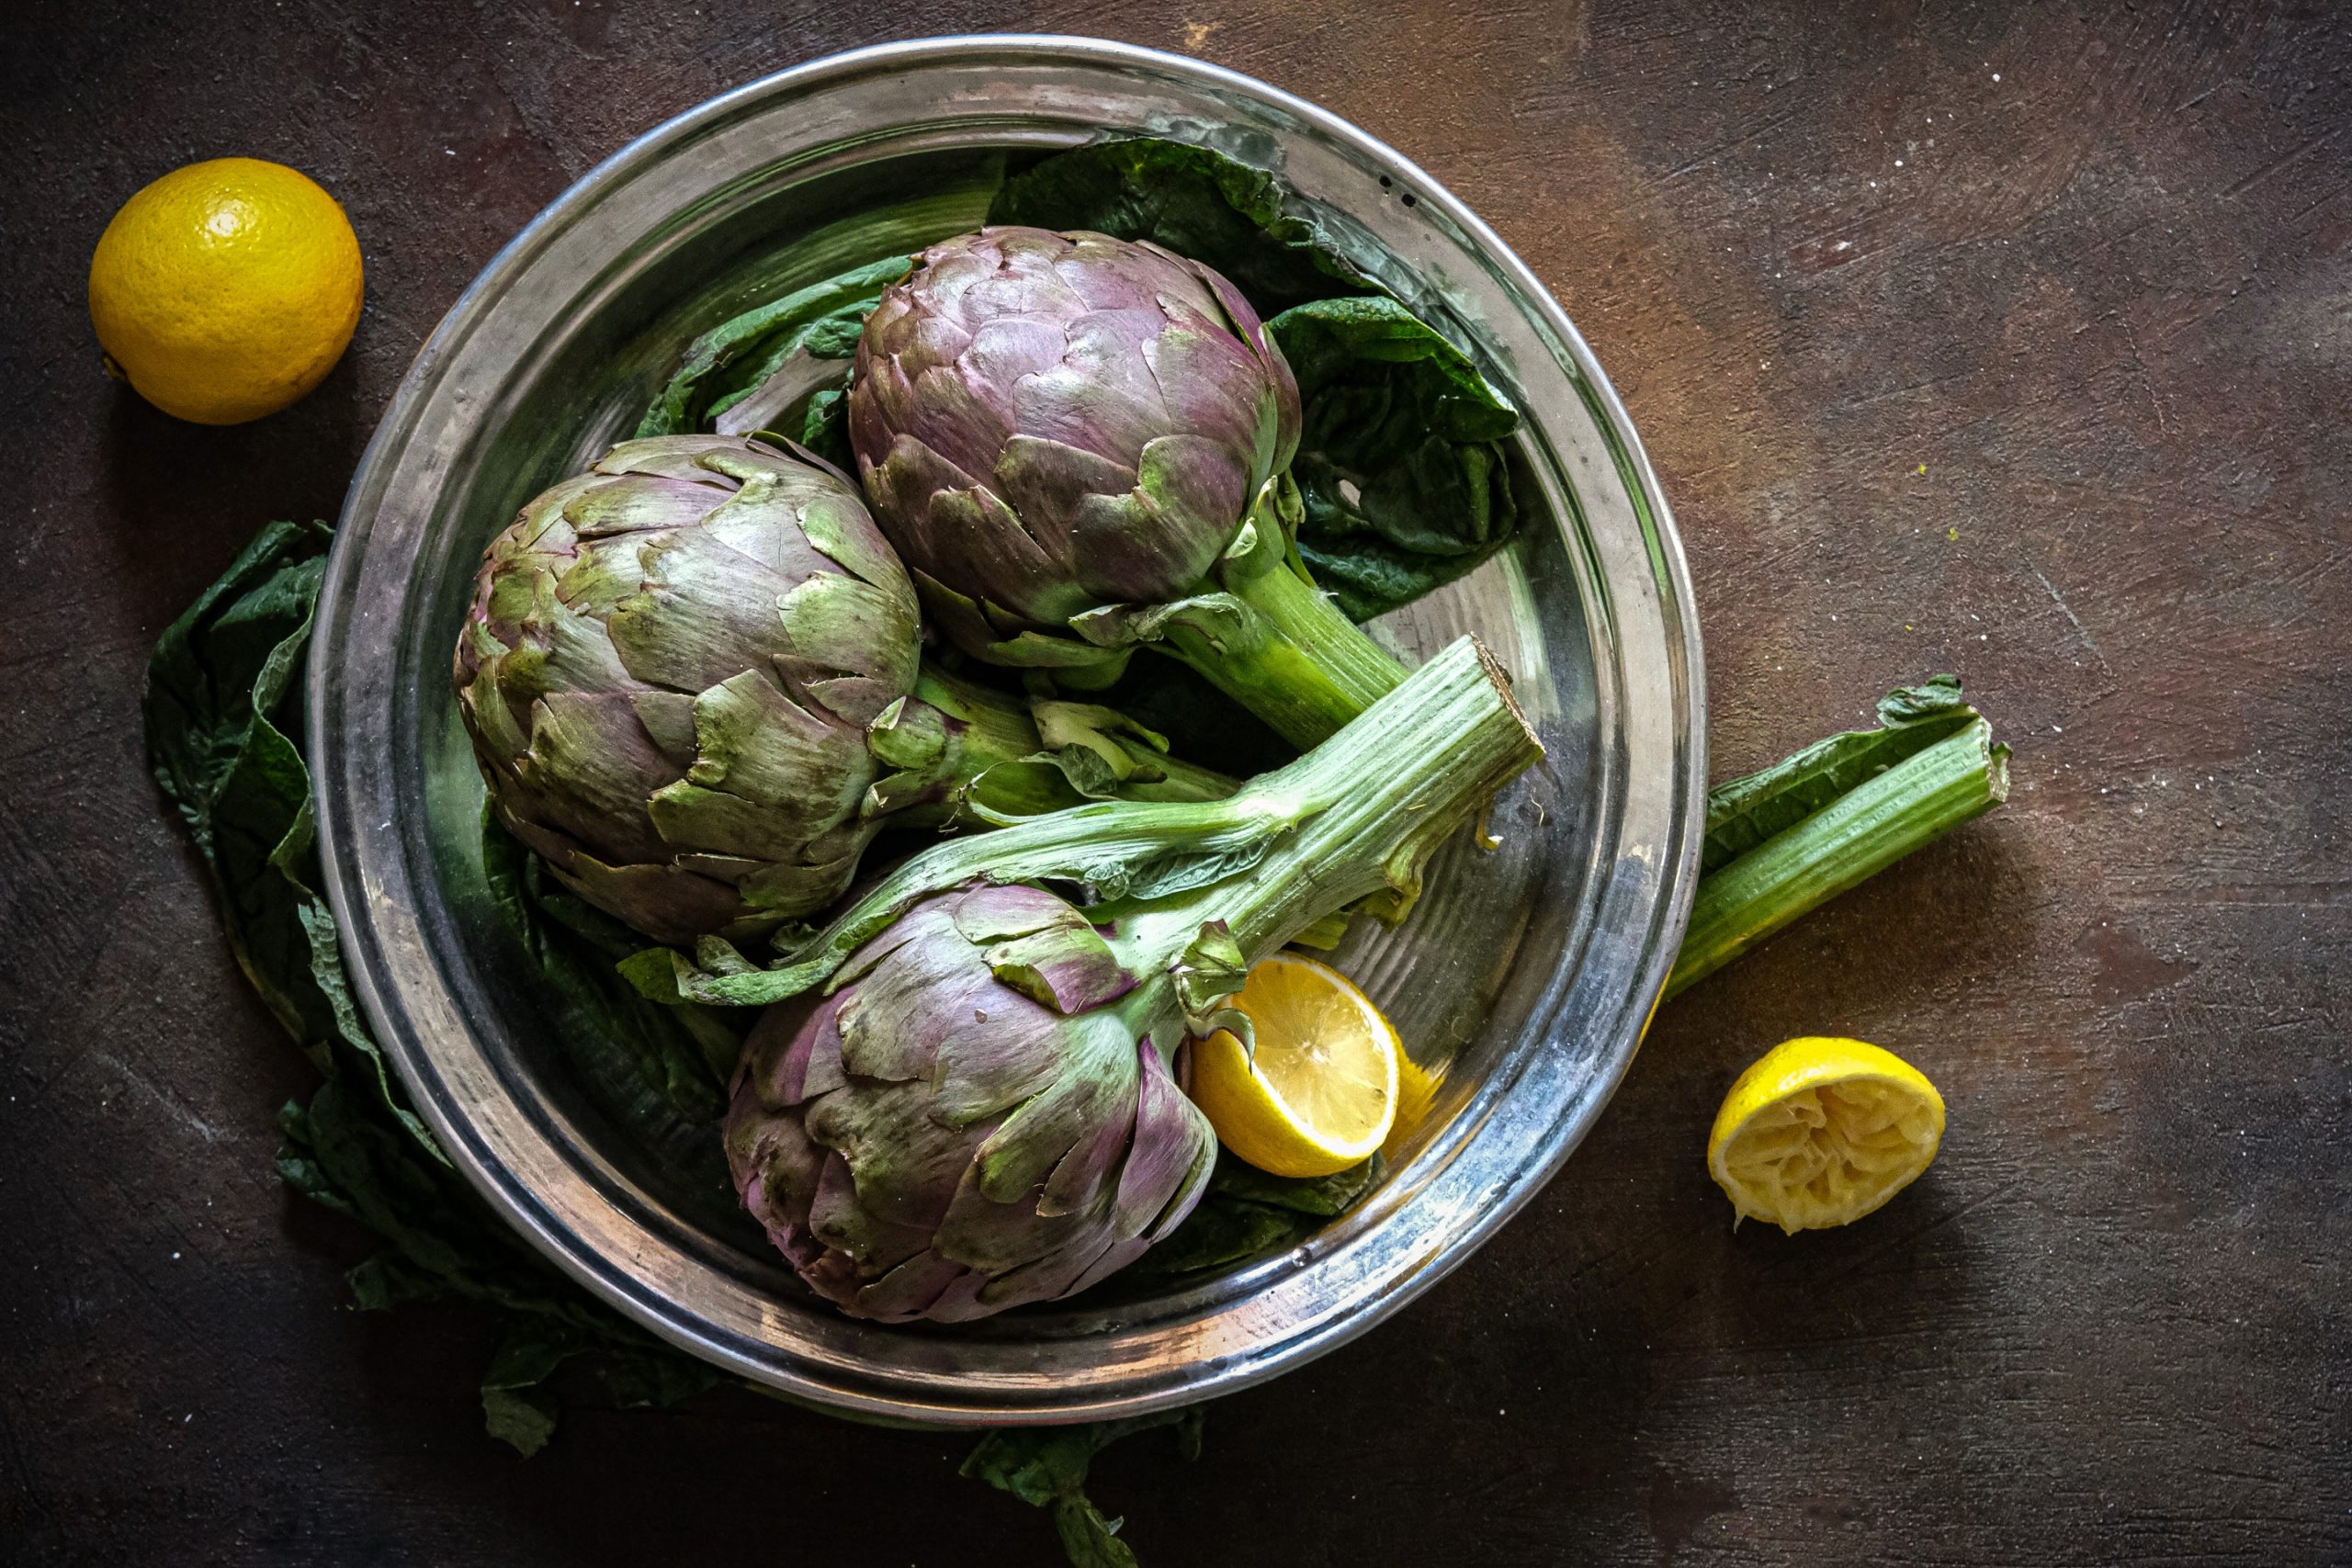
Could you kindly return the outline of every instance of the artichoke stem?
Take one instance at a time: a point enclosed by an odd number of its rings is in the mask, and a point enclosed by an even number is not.
[[[1424,863],[1440,842],[1484,811],[1495,794],[1541,757],[1544,750],[1510,694],[1508,676],[1475,637],[1464,637],[1432,659],[1395,699],[1380,703],[1364,723],[1261,783],[1328,803],[1303,821],[1251,876],[1218,890],[1218,910],[1249,962],[1256,962],[1335,910],[1385,890],[1409,906]]]
[[[2006,800],[2008,793],[2007,748],[1992,742],[1989,723],[1980,720],[1857,786],[1826,807],[1705,876],[1698,890],[1683,944],[1664,992],[1670,998],[1730,962],[1797,919],[1939,837]]]
[[[1302,749],[1312,748],[1335,734],[1404,680],[1405,670],[1348,618],[1329,597],[1283,563],[1245,577],[1237,572],[1226,589],[1255,612],[1258,635],[1216,637],[1203,628],[1179,621],[1169,626],[1165,643],[1215,684]]]

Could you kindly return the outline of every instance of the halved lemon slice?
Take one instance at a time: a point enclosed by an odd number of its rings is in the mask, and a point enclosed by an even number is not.
[[[1344,976],[1316,961],[1284,952],[1256,965],[1232,1004],[1251,1020],[1256,1043],[1253,1056],[1231,1032],[1219,1030],[1194,1044],[1191,1094],[1224,1144],[1241,1159],[1272,1174],[1293,1177],[1328,1176],[1359,1164],[1379,1148],[1393,1124],[1399,1098],[1399,1047],[1394,1030],[1368,998]]]
[[[1927,1169],[1936,1154],[1945,1127],[1945,1105],[1933,1085],[1912,1066],[1875,1045],[1843,1038],[1804,1037],[1783,1042],[1757,1061],[1734,1083],[1715,1119],[1707,1147],[1711,1173],[1734,1203],[1739,1218],[1753,1217],[1777,1224],[1786,1233],[1843,1225],[1877,1209]]]

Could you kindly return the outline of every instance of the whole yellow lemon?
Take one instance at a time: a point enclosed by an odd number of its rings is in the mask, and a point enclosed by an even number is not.
[[[343,355],[362,308],[363,272],[358,243],[344,210],[327,192],[294,168],[240,156],[197,163],[165,175],[134,195],[109,222],[94,253],[88,283],[90,314],[109,367],[153,405],[184,420],[219,425],[244,423],[281,410],[314,389]]]

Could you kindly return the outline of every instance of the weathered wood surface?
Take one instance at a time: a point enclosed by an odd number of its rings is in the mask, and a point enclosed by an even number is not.
[[[2312,1562],[2352,1560],[2352,1214],[2351,778],[2352,12],[2333,4],[1532,4],[948,0],[922,11],[862,4],[168,5],[22,0],[0,22],[11,463],[0,880],[0,1559],[21,1562],[1018,1564],[1049,1560],[1045,1518],[948,1473],[956,1442],[855,1428],[725,1395],[662,1415],[574,1408],[548,1452],[525,1464],[481,1438],[472,1381],[486,1346],[466,1317],[353,1314],[337,1275],[359,1244],[270,1176],[274,1110],[306,1071],[242,984],[140,763],[134,699],[150,640],[266,517],[332,515],[370,425],[419,342],[469,278],[543,202],[631,134],[726,85],[839,48],[909,32],[1018,28],[1107,33],[1204,55],[1313,96],[1398,145],[1485,213],[1566,302],[1624,394],[1676,504],[1704,612],[1717,773],[1749,767],[1852,719],[1888,684],[1953,668],[2019,750],[2010,807],[1882,879],[1668,1009],[1600,1130],[1525,1217],[1394,1324],[1286,1381],[1216,1408],[1197,1467],[1146,1438],[1102,1462],[1098,1491],[1150,1563]],[[99,378],[81,299],[87,253],[116,205],[169,165],[235,152],[301,165],[348,204],[369,262],[369,308],[345,366],[292,412],[230,432],[175,424]],[[1941,1082],[1952,1129],[1932,1175],[1865,1224],[1798,1241],[1730,1224],[1700,1160],[1709,1114],[1736,1068],[1781,1036],[1822,1031],[1883,1041]]]

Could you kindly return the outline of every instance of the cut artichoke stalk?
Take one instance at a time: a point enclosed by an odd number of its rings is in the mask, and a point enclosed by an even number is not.
[[[924,668],[913,588],[849,479],[810,457],[737,436],[674,436],[631,441],[533,500],[487,549],[454,665],[458,698],[499,820],[583,898],[658,941],[752,940],[823,908],[846,890],[868,840],[884,827],[973,824],[1105,795],[1193,799],[1228,794],[1231,781],[1168,760],[1164,739],[1104,707],[1025,701]]]
[[[627,967],[650,995],[772,1006],[748,1040],[725,1134],[729,1159],[744,1202],[811,1288],[858,1316],[961,1320],[1080,1291],[1135,1259],[1188,1214],[1211,1175],[1216,1139],[1171,1077],[1171,1055],[1187,1035],[1249,1025],[1228,1004],[1253,963],[1340,907],[1384,893],[1400,912],[1413,901],[1427,856],[1543,752],[1490,657],[1464,637],[1312,753],[1215,803],[1094,803],[1012,825],[978,842],[944,841],[914,857],[778,969],[700,973],[666,950],[639,955]]]
[[[878,523],[908,564],[934,621],[967,651],[997,663],[1052,670],[1072,687],[1107,684],[1136,647],[1154,647],[1184,660],[1301,748],[1320,743],[1403,679],[1401,668],[1315,587],[1295,547],[1300,499],[1287,471],[1301,441],[1301,398],[1292,371],[1249,302],[1216,270],[1153,245],[1007,226],[934,244],[907,278],[886,290],[860,336],[848,400],[848,435]]]
[[[1683,943],[1665,990],[1671,997],[1740,956],[1792,922],[2008,797],[2007,746],[1993,742],[1990,723],[1962,699],[1958,679],[1946,675],[1891,694],[1878,705],[1881,728],[1835,735],[1758,773],[1729,782],[1711,792],[1702,880]]]

